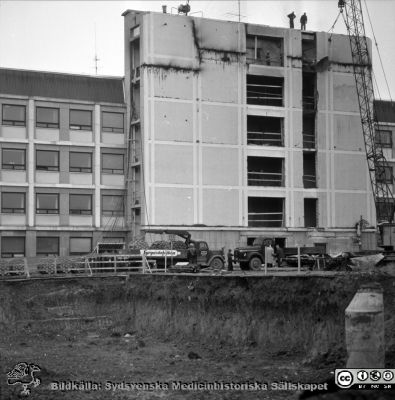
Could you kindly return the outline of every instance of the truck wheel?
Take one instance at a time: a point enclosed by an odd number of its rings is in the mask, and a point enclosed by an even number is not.
[[[262,263],[261,259],[258,257],[252,257],[249,262],[249,266],[251,270],[255,270],[256,271],[261,269]]]
[[[215,270],[220,270],[224,268],[224,263],[220,258],[216,258],[212,260],[209,266]]]
[[[241,270],[249,270],[249,266],[248,262],[240,262],[239,265]]]

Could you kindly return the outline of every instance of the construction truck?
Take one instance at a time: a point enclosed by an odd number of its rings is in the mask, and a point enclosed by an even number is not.
[[[177,236],[182,238],[183,242],[171,240],[154,242],[148,249],[129,249],[129,254],[135,254],[139,253],[144,255],[148,261],[155,261],[158,268],[170,267],[173,271],[175,265],[180,265],[179,270],[182,270],[181,266],[184,266],[186,271],[188,270],[188,247],[192,242],[197,252],[197,265],[198,269],[208,267],[217,270],[223,269],[225,262],[224,249],[218,250],[214,250],[210,249],[206,241],[192,239],[191,235],[188,231],[180,230],[167,230],[149,229],[144,231],[145,234],[157,234],[161,235],[165,234],[170,236]],[[196,271],[196,265],[193,270]]]

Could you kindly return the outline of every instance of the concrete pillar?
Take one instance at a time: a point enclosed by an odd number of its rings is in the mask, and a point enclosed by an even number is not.
[[[94,202],[95,206],[94,211],[94,227],[99,228],[101,224],[101,191],[100,187],[101,183],[101,154],[100,156],[101,148],[101,140],[100,111],[100,105],[96,104],[94,111],[94,133],[95,151],[93,159],[94,159],[94,179],[95,191]]]
[[[347,308],[345,313],[346,342],[348,357],[346,368],[384,368],[385,347],[384,346],[384,320],[383,291],[380,285],[375,283],[364,285],[357,292]]]
[[[33,228],[35,220],[35,195],[34,191],[35,171],[35,149],[34,145],[35,123],[35,107],[33,99],[29,99],[28,106],[28,119],[27,123],[28,143],[27,160],[28,182],[28,195],[27,204],[28,226]]]

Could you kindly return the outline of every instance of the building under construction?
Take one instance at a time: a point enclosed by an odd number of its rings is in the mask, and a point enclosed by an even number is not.
[[[232,248],[249,243],[258,236],[275,238],[279,244],[323,247],[328,252],[376,248],[376,216],[366,159],[348,36],[159,13],[127,10],[124,14],[125,38],[125,78],[112,78],[6,69],[0,69],[1,124],[0,129],[1,257],[81,254],[91,252],[97,241],[108,240],[124,241],[139,237],[144,229],[187,229],[196,238],[205,239],[212,248]],[[395,125],[395,111],[390,102],[375,102],[380,130],[377,135],[392,169]],[[363,232],[355,227],[361,218],[366,221]],[[387,170],[379,179],[392,179]]]
[[[135,236],[144,228],[186,228],[215,247],[249,243],[257,236],[275,237],[277,242],[289,246],[301,245],[323,247],[329,252],[376,248],[376,216],[367,164],[348,36],[168,14],[127,10],[123,15],[125,20],[125,80],[127,111],[130,127],[129,145],[131,154],[128,186],[131,229]],[[355,227],[361,218],[365,221],[363,234]]]

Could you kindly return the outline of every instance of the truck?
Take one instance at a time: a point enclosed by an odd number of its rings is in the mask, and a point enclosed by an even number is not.
[[[167,263],[167,266],[174,265],[181,262],[187,262],[188,260],[187,254],[190,243],[193,243],[197,251],[197,263],[199,267],[210,267],[216,270],[224,269],[223,268],[225,264],[224,250],[214,250],[210,249],[206,241],[192,239],[190,232],[182,230],[170,230],[148,229],[149,230],[144,230],[145,234],[164,234],[178,236],[184,240],[184,249],[179,246],[172,248],[170,241],[170,248],[151,248],[143,250],[147,259],[151,260],[155,260],[158,267],[163,268]],[[139,250],[130,250],[131,254]]]
[[[240,265],[240,269],[245,270],[259,270],[264,262],[265,258],[265,247],[271,244],[274,248],[275,241],[274,239],[265,237],[257,237],[251,246],[239,247],[234,250],[234,261]],[[322,256],[324,253],[323,249],[319,247],[300,247],[302,266],[312,267],[316,260],[310,256],[312,255],[317,256]],[[283,249],[285,257],[284,261],[290,266],[297,266],[297,247],[287,247]]]

